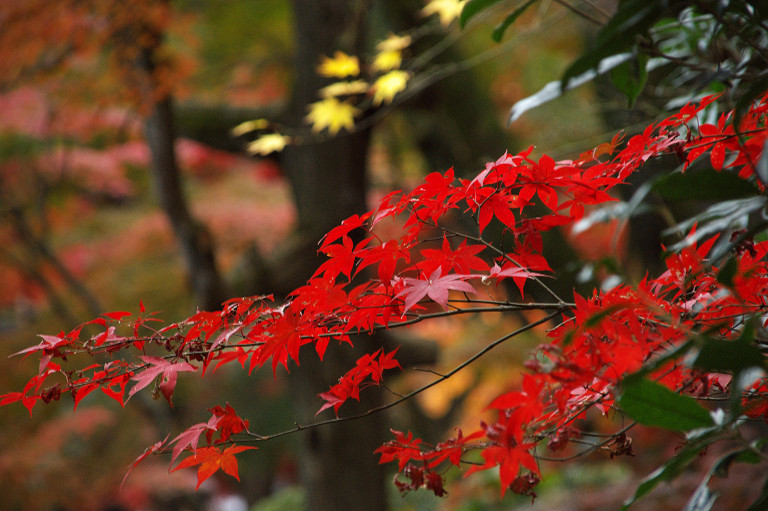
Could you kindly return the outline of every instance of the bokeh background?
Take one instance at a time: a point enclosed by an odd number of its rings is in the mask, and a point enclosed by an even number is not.
[[[99,36],[100,26],[126,14],[91,3],[11,0],[0,7],[0,24],[7,29],[0,46],[0,393],[20,390],[34,370],[34,362],[7,356],[36,342],[36,334],[67,330],[106,311],[138,311],[140,302],[168,323],[189,316],[199,305],[174,225],[160,203],[144,122],[153,107],[125,70],[125,46]],[[499,156],[535,145],[535,153],[566,159],[611,138],[620,127],[630,130],[656,114],[649,102],[628,115],[624,98],[597,81],[527,113],[511,126],[505,125],[510,106],[559,76],[597,29],[556,2],[544,2],[527,12],[499,44],[491,41],[492,20],[480,19],[463,32],[417,2],[348,2],[348,10],[363,9],[368,25],[358,37],[361,60],[370,57],[375,43],[391,32],[419,35],[405,57],[405,66],[420,64],[418,76],[432,81],[419,92],[393,103],[370,130],[366,150],[368,206],[393,189],[412,187],[429,172],[455,168],[458,175],[471,175]],[[245,151],[247,139],[232,136],[231,129],[243,121],[262,117],[285,123],[292,109],[306,114],[306,105],[296,106],[296,90],[315,64],[302,62],[297,26],[306,27],[306,2],[177,0],[162,6],[161,41],[154,54],[163,73],[158,82],[174,95],[175,146],[183,193],[194,221],[206,228],[224,286],[230,294],[265,294],[254,261],[268,260],[276,270],[290,272],[297,259],[284,256],[301,225],[283,154],[255,157]],[[171,410],[164,401],[139,392],[124,409],[106,396],[92,394],[73,413],[71,401],[36,407],[31,415],[19,403],[0,408],[0,508],[12,510],[97,510],[296,509],[304,499],[299,473],[303,458],[301,439],[289,437],[260,445],[258,451],[240,456],[241,485],[227,477],[214,477],[195,494],[195,471],[168,472],[168,457],[152,457],[138,466],[119,489],[129,464],[149,445],[208,417],[207,409],[229,401],[257,432],[274,432],[293,426],[292,391],[284,373],[221,371],[201,379],[182,376]],[[533,508],[528,498],[510,494],[501,500],[494,473],[484,473],[448,486],[449,498],[441,500],[425,492],[402,496],[389,484],[389,510],[614,509],[674,441],[646,434],[630,463],[596,452],[577,465],[545,466],[545,479]],[[527,354],[546,334],[540,329],[377,421],[413,430],[436,441],[459,424],[471,432],[485,416],[483,406],[515,381]],[[438,347],[435,366],[450,367],[522,320],[515,317],[480,317],[430,323],[408,334]],[[563,276],[565,289],[589,284],[593,274],[578,280],[575,261],[612,255],[627,259],[626,242],[611,223],[574,236],[562,232],[552,241],[552,256]],[[664,489],[648,509],[680,508],[688,492]],[[406,389],[426,381],[428,374],[408,371],[391,384]],[[694,476],[679,483],[692,489],[700,479]],[[147,8],[141,1],[123,9]],[[338,491],[345,491],[342,471]]]

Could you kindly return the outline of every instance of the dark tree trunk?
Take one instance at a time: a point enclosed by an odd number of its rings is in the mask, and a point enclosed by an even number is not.
[[[320,262],[316,254],[319,238],[346,217],[366,210],[366,173],[370,134],[368,129],[345,134],[318,143],[312,141],[285,150],[283,165],[291,184],[298,215],[298,231],[292,243],[284,249],[285,265],[290,271],[280,275],[276,287],[284,291],[303,284]],[[302,440],[301,475],[307,494],[308,508],[317,511],[386,511],[387,505],[384,471],[373,452],[385,440],[381,417],[372,417],[306,432]],[[317,75],[315,69],[322,55],[332,55],[336,50],[362,55],[368,4],[364,1],[320,0],[294,0],[296,44],[296,74],[288,125],[301,125],[308,104],[318,100],[317,91],[328,82]],[[295,398],[295,412],[298,423],[314,420],[320,404],[317,394],[326,390],[343,374],[354,365],[354,361],[361,353],[346,346],[330,347],[322,364],[312,349],[302,352],[301,367],[291,371],[291,391]],[[370,389],[363,394],[361,406],[345,405],[344,414],[352,414],[379,405],[382,397]],[[366,338],[356,341],[360,349],[371,350],[375,339]]]
[[[206,227],[191,215],[183,190],[174,145],[176,138],[172,97],[168,94],[155,101],[147,101],[149,110],[143,122],[143,130],[151,155],[151,168],[156,192],[162,208],[170,222],[183,254],[196,304],[204,310],[216,310],[227,297],[226,289],[216,264],[212,237]],[[154,60],[157,46],[153,45],[142,49],[137,65],[139,72],[144,74],[146,83],[150,84],[147,93],[154,94],[153,75],[155,67]]]

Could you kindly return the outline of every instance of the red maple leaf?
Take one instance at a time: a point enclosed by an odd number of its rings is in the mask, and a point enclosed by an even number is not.
[[[234,445],[227,448],[222,452],[218,447],[206,447],[198,449],[196,453],[180,462],[171,472],[198,465],[198,481],[195,489],[197,490],[201,484],[220,469],[226,473],[239,481],[238,466],[237,460],[235,454],[252,449],[257,449],[253,446],[236,446]]]
[[[546,207],[554,212],[558,210],[558,191],[553,187],[563,187],[570,188],[573,184],[571,176],[578,173],[578,169],[570,165],[570,162],[555,162],[549,155],[543,155],[537,163],[527,160],[531,165],[527,168],[528,172],[520,174],[520,181],[526,184],[519,190],[519,198],[528,203],[536,194]]]
[[[210,428],[206,433],[207,440],[210,444],[214,429],[220,433],[217,442],[224,442],[228,440],[231,435],[237,434],[247,430],[249,425],[248,421],[243,419],[237,415],[233,407],[227,402],[224,408],[217,406],[209,410],[213,414],[208,423],[216,419],[215,428]]]
[[[265,326],[263,335],[256,336],[252,339],[263,343],[254,350],[251,358],[250,367],[251,372],[255,367],[261,367],[267,360],[272,359],[273,374],[276,374],[277,365],[282,364],[287,370],[289,355],[299,366],[299,351],[301,346],[312,341],[302,338],[302,327],[301,322],[302,318],[296,307],[291,304],[282,311],[282,315],[276,318],[272,324]]]
[[[467,274],[473,270],[482,270],[487,271],[489,266],[488,263],[476,255],[486,248],[482,245],[468,245],[464,239],[455,250],[448,241],[447,237],[444,234],[441,250],[431,248],[420,250],[424,259],[415,266],[420,270],[431,273],[439,266],[446,272],[453,270],[463,274]]]
[[[58,336],[44,335],[39,335],[43,340],[38,344],[12,354],[11,357],[24,354],[23,360],[31,354],[38,351],[43,351],[40,360],[38,374],[42,375],[48,367],[48,363],[54,355],[60,356],[60,348],[72,344],[73,338],[69,336],[65,336],[62,331]]]
[[[407,435],[397,430],[392,429],[390,430],[395,436],[395,440],[386,443],[374,451],[381,455],[379,462],[381,464],[387,463],[398,459],[399,472],[403,470],[410,460],[421,460],[425,459],[420,446],[422,439],[413,439],[413,433],[409,431]]]
[[[184,362],[173,363],[159,357],[145,356],[140,357],[149,367],[130,378],[138,383],[129,391],[129,399],[137,392],[154,382],[157,377],[161,375],[161,380],[158,386],[164,396],[172,407],[171,397],[177,381],[177,373],[180,371],[195,371],[197,368],[191,364]]]
[[[475,289],[465,280],[474,277],[473,275],[459,274],[452,274],[441,277],[442,269],[439,267],[425,280],[414,278],[404,278],[402,279],[406,287],[399,292],[395,297],[400,297],[405,296],[405,300],[403,314],[415,305],[423,298],[427,296],[446,309],[450,290],[462,291],[475,294]]]
[[[492,194],[483,200],[479,209],[478,219],[479,229],[481,234],[494,216],[508,228],[514,228],[515,224],[515,217],[511,208],[526,206],[529,201],[521,198],[521,196],[509,194],[508,192],[499,192],[494,189]],[[484,188],[480,190],[485,190],[488,188]]]
[[[340,225],[332,229],[325,235],[321,241],[321,249],[324,249],[325,247],[339,238],[346,235],[353,230],[364,226],[365,222],[371,214],[367,214],[362,216],[354,215],[342,221]]]
[[[200,434],[204,431],[216,431],[219,421],[219,417],[213,415],[207,423],[199,423],[191,426],[172,440],[171,440],[170,444],[176,443],[172,453],[171,465],[176,460],[183,450],[185,450],[189,446],[193,452],[196,452]]]
[[[488,447],[481,452],[482,456],[485,460],[485,465],[473,465],[464,475],[465,478],[475,472],[499,466],[499,474],[501,485],[501,495],[503,496],[519,473],[521,465],[537,475],[540,473],[535,459],[529,451],[537,444],[533,443],[526,443],[517,445],[512,447],[496,446]]]
[[[123,479],[121,485],[121,489],[128,476],[135,466],[142,461],[148,456],[153,453],[161,449],[164,445],[167,439],[167,435],[166,438],[162,440],[157,442],[153,445],[145,450],[145,452],[134,460],[129,467]]]
[[[520,267],[513,263],[509,263],[502,268],[495,264],[490,270],[488,278],[497,278],[497,283],[505,278],[510,277],[512,278],[518,287],[522,297],[523,295],[523,289],[526,280],[533,277],[542,277],[546,275],[537,272],[533,272],[525,268]],[[485,276],[483,281],[485,284]]]

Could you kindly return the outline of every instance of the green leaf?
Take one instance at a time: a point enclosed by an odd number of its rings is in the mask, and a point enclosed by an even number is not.
[[[618,66],[611,71],[611,79],[614,85],[627,96],[630,109],[633,106],[637,98],[645,87],[648,76],[647,64],[649,59],[648,55],[644,54],[638,54],[635,59],[626,62]]]
[[[725,264],[719,270],[716,277],[717,281],[728,287],[732,288],[734,284],[733,279],[738,269],[738,263],[735,257],[729,257]]]
[[[768,71],[764,71],[759,74],[757,78],[751,81],[751,85],[749,87],[743,94],[737,103],[734,112],[734,116],[733,123],[737,127],[744,114],[748,111],[753,102],[763,95],[768,87]]]
[[[733,200],[721,201],[714,203],[702,212],[693,216],[662,232],[662,236],[677,235],[681,232],[689,232],[695,224],[696,231],[674,245],[667,247],[669,252],[676,252],[691,244],[725,231],[731,230],[736,226],[744,226],[748,224],[749,215],[765,207],[768,203],[768,199],[764,196],[755,196],[751,197]],[[728,244],[715,245],[711,255],[710,259],[715,265],[733,245]]]
[[[622,393],[617,402],[626,414],[641,424],[660,427],[675,431],[684,431],[712,426],[714,422],[708,411],[704,408],[693,398],[675,393],[666,387],[643,377],[631,376],[622,381]]]
[[[708,484],[710,478],[708,474],[688,501],[683,511],[710,511],[712,508],[718,495],[718,492],[713,492],[709,489]]]
[[[763,485],[761,493],[758,497],[750,506],[746,511],[765,511],[768,507],[768,478],[766,478]]]
[[[658,369],[670,361],[679,359],[685,355],[694,345],[694,341],[690,339],[675,347],[664,352],[664,354],[657,357],[652,358],[644,364],[642,368],[630,377],[637,377],[644,376]]]
[[[700,443],[694,445],[690,445],[677,452],[669,461],[647,476],[640,484],[636,490],[634,495],[625,501],[621,509],[624,511],[637,500],[646,495],[657,486],[660,482],[672,480],[680,474],[691,461],[697,457],[700,451]]]
[[[507,28],[513,24],[523,13],[531,5],[538,0],[529,0],[518,7],[511,13],[499,24],[495,28],[493,32],[492,37],[495,42],[500,42]]]
[[[753,447],[746,447],[725,454],[719,458],[707,473],[694,493],[689,500],[683,511],[710,511],[718,495],[718,492],[712,492],[708,487],[708,483],[713,475],[724,478],[728,476],[728,472],[731,465],[735,462],[741,462],[755,464],[761,461],[760,455],[755,451]]]
[[[671,200],[732,200],[760,195],[760,191],[755,184],[740,178],[732,172],[718,172],[711,168],[687,172],[671,174],[656,182],[653,189],[666,199]]]
[[[597,67],[599,63],[606,58],[626,51],[636,45],[637,36],[646,33],[662,16],[667,6],[667,0],[627,0],[619,3],[618,11],[614,15],[603,27],[595,39],[595,43],[582,54],[566,71],[561,80],[561,87],[565,89],[573,78]]]
[[[499,2],[501,0],[469,0],[465,5],[460,13],[459,20],[461,28],[464,28],[469,20],[477,14],[482,11]]]
[[[726,454],[717,460],[710,473],[724,478],[728,476],[728,472],[732,463],[737,462],[755,464],[760,463],[762,460],[759,454],[751,447],[746,447]]]
[[[706,339],[692,365],[706,371],[737,374],[751,367],[766,368],[765,358],[761,352],[752,342],[754,338],[754,328],[750,321],[745,327],[740,339],[733,341],[711,338]]]
[[[510,114],[508,120],[508,125],[516,120],[525,112],[560,97],[564,91],[572,89],[589,82],[599,75],[607,72],[626,61],[632,58],[632,53],[623,53],[616,55],[612,55],[598,62],[595,69],[590,69],[578,76],[573,77],[569,82],[567,86],[563,87],[561,81],[551,81],[534,94],[516,102],[510,110]]]

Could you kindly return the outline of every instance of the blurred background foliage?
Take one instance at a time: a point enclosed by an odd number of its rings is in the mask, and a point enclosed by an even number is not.
[[[196,308],[173,232],[153,193],[149,151],[143,140],[140,114],[123,93],[122,77],[111,68],[107,52],[92,48],[77,53],[67,65],[32,74],[9,68],[0,90],[0,235],[0,389],[17,390],[25,384],[30,365],[5,356],[32,344],[36,334],[64,331],[105,311],[138,310],[139,302],[168,322],[188,316]],[[4,508],[23,510],[208,509],[238,494],[257,510],[294,509],[303,501],[297,474],[301,456],[294,438],[264,443],[257,453],[240,457],[242,485],[218,478],[194,495],[195,475],[187,470],[167,475],[167,459],[149,459],[136,468],[119,491],[127,467],[148,445],[207,417],[206,409],[228,400],[256,431],[278,431],[294,423],[283,374],[222,372],[197,380],[186,377],[174,396],[174,409],[139,392],[123,411],[104,396],[91,395],[74,416],[69,403],[36,409],[31,419],[20,406],[1,408],[0,492]],[[496,56],[446,78],[395,107],[373,130],[369,156],[369,204],[392,189],[412,186],[428,173],[456,165],[457,174],[473,174],[507,150],[515,152],[535,143],[537,152],[567,159],[610,138],[617,127],[605,122],[625,111],[626,99],[593,86],[577,89],[526,114],[510,127],[505,125],[510,106],[560,76],[597,29],[555,2],[544,2],[526,12],[499,45],[490,41],[493,23],[480,17],[471,30],[459,32],[455,22],[443,29],[436,16],[423,17],[418,6],[375,1],[370,11],[371,42],[420,24],[432,28],[409,55],[412,59],[450,41],[437,66],[494,52]],[[252,158],[228,131],[243,119],[281,115],[293,86],[294,25],[297,15],[286,0],[212,2],[201,0],[176,0],[167,27],[165,51],[175,64],[172,82],[177,101],[177,153],[192,213],[211,230],[221,270],[234,283],[250,270],[243,257],[253,245],[266,256],[280,248],[296,225],[296,212],[279,157]],[[450,487],[449,501],[421,493],[390,497],[392,510],[601,509],[612,508],[628,494],[633,478],[644,475],[643,449],[631,467],[598,452],[574,467],[544,466],[547,474],[534,507],[525,496],[498,499],[498,482],[491,472]],[[455,424],[472,431],[485,415],[484,405],[514,379],[530,349],[546,335],[540,329],[380,420],[437,440]],[[440,348],[438,367],[449,367],[476,351],[479,343],[520,323],[517,317],[468,317],[414,328],[413,336],[436,341]],[[617,244],[613,226],[552,241],[563,264],[577,257],[627,256]],[[427,373],[407,372],[392,387],[416,386]],[[3,58],[15,48],[0,48],[0,62],[19,67],[19,56]],[[651,437],[640,439],[648,453],[667,444]]]

